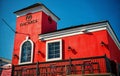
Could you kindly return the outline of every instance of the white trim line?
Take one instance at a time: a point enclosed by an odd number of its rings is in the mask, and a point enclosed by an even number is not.
[[[20,47],[19,60],[19,65],[32,63],[33,61],[33,51],[34,45],[32,41],[33,40],[31,40],[26,37],[26,41],[25,39],[21,44]],[[25,44],[23,43],[27,41],[31,41],[30,42],[32,46],[31,55],[31,61],[29,62],[25,62],[21,63],[20,60],[21,62],[21,57],[22,45]]]
[[[108,32],[115,43],[119,49],[120,51],[120,43],[119,42],[112,29],[109,25],[108,23],[107,26],[108,24],[107,28]]]
[[[46,61],[53,61],[58,60],[62,60],[62,40],[60,39],[56,40],[48,41],[46,43]],[[60,58],[58,58],[48,59],[48,43],[53,43],[54,42],[60,42]]]
[[[49,16],[51,16],[52,19],[57,22],[59,19],[47,9],[43,6],[40,6],[36,7],[25,10],[15,13],[17,16],[18,17],[25,15],[29,13],[33,13],[37,12],[42,11]]]
[[[44,34],[39,35],[39,39],[41,40],[41,39],[45,40],[49,40],[54,39],[66,37],[76,35],[83,34],[87,33],[83,31],[84,30],[82,29],[87,30],[88,34],[90,32],[100,31],[103,30],[107,30],[111,37],[115,43],[116,45],[119,49],[120,51],[120,44],[118,40],[113,31],[108,22],[105,22],[103,23],[94,24],[92,25],[79,27],[68,29],[55,32]]]
[[[52,33],[48,34],[43,35],[45,34],[39,36],[39,40],[40,39],[44,38],[44,40],[49,40],[57,38],[61,38],[65,37],[70,36],[81,34],[84,34],[84,32],[80,31],[83,29],[80,28],[76,29],[70,30],[62,31],[58,32],[60,31]],[[88,33],[91,32],[100,31],[101,30],[105,30],[106,29],[105,25],[104,27],[90,28],[86,28]]]

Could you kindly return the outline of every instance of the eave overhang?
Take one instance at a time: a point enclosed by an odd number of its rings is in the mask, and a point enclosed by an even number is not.
[[[111,26],[108,21],[102,21],[100,22],[93,23],[82,25],[76,26],[68,28],[63,29],[48,33],[44,34],[40,34],[39,37],[40,40],[49,40],[53,39],[62,38],[64,37],[76,35],[83,34],[90,32],[93,32],[103,30],[107,30],[109,34],[112,38],[115,43],[118,47],[120,50],[120,43],[116,35],[111,27]]]
[[[37,3],[35,4],[34,4],[25,8],[19,10],[14,12],[17,16],[18,17],[25,15],[29,13],[34,13],[35,12],[42,11],[48,15],[52,17],[52,19],[56,21],[56,22],[61,19],[58,17],[43,4],[41,3]]]

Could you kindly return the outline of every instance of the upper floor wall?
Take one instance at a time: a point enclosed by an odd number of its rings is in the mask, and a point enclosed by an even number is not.
[[[99,22],[83,25],[70,28],[62,29],[63,30],[58,30],[58,31],[45,34],[43,34],[39,35],[39,39],[41,40],[40,44],[45,43],[46,45],[46,42],[53,41],[59,39],[63,40],[62,41],[62,54],[63,59],[68,59],[69,57],[74,58],[90,57],[93,56],[101,56],[106,54],[107,56],[107,57],[120,63],[119,54],[120,56],[120,45],[118,40],[112,29],[109,24],[108,21],[101,21],[103,22]],[[40,49],[45,50],[45,53],[47,49],[48,51],[48,48],[44,49],[40,47],[39,47]],[[47,52],[46,56],[48,54]]]

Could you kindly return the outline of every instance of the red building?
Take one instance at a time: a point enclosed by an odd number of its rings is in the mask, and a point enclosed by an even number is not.
[[[12,60],[13,68],[12,74],[13,76],[17,76],[21,75],[22,76],[26,75],[33,76],[62,76],[71,75],[73,76],[82,74],[94,76],[92,75],[103,75],[105,76],[115,74],[113,75],[119,76],[120,70],[119,66],[120,62],[120,44],[110,25],[108,21],[104,21],[87,24],[83,25],[75,26],[59,30],[57,30],[57,22],[59,19],[56,15],[49,10],[46,6],[40,3],[36,3],[36,4],[30,6],[14,12],[15,13],[17,17],[16,24],[16,31],[14,44],[14,48]]]

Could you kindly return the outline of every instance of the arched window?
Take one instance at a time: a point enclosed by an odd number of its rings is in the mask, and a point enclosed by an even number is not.
[[[28,39],[28,40],[23,41],[22,45],[21,43],[20,51],[20,55],[19,64],[21,64],[32,63],[33,53],[33,42],[32,41]]]

